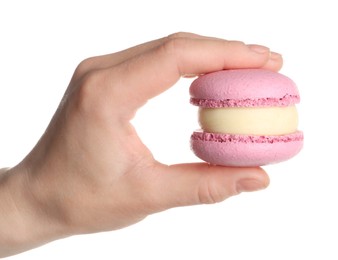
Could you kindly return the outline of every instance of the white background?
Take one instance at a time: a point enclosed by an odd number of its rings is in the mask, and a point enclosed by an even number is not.
[[[338,49],[337,34],[338,15],[334,0],[282,1],[261,0],[203,1],[133,1],[129,0],[111,1],[73,1],[1,0],[0,6],[0,167],[13,166],[27,154],[42,134],[57,106],[76,66],[82,59],[95,55],[115,52],[137,44],[167,35],[177,31],[189,31],[205,35],[267,45],[273,50],[282,53],[285,61],[281,72],[292,78],[298,85],[302,100],[299,106],[300,128],[305,132],[305,147],[298,156],[287,162],[266,167],[271,179],[271,184],[267,190],[238,196],[219,204],[174,209],[151,216],[139,224],[118,231],[66,238],[8,259],[244,259],[338,259],[338,213],[337,162],[338,158],[337,123]],[[140,110],[134,122],[138,132],[158,160],[169,164],[173,163],[198,161],[189,149],[189,136],[197,126],[196,108],[189,104],[188,88],[191,80],[184,79],[167,92],[150,102]]]

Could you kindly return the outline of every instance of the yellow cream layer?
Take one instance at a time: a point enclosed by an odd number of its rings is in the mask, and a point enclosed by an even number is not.
[[[295,106],[281,107],[264,107],[246,108],[242,107],[238,108],[199,108],[199,122],[202,129],[207,132],[232,134],[259,135],[280,135],[289,134],[297,131],[298,123],[298,114]]]

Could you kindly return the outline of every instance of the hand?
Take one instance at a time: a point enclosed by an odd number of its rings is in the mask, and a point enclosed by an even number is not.
[[[279,54],[271,52],[266,47],[200,36],[187,33],[179,33],[167,37],[140,45],[117,53],[84,60],[77,68],[61,103],[45,133],[29,155],[17,166],[6,171],[0,177],[0,198],[8,198],[0,204],[8,213],[0,215],[0,255],[12,254],[32,248],[56,239],[76,234],[104,231],[117,229],[136,223],[150,214],[174,207],[206,203],[215,203],[244,191],[252,191],[264,188],[268,185],[269,178],[261,168],[229,168],[199,163],[181,164],[168,166],[156,161],[146,146],[142,143],[130,122],[137,110],[149,100],[168,89],[184,75],[198,75],[223,69],[246,68],[264,68],[278,71],[282,65],[282,59]],[[2,241],[7,239],[8,246],[2,249]],[[6,227],[10,227],[11,232],[6,232]]]

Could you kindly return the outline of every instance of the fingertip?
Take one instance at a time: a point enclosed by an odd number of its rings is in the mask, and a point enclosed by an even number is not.
[[[278,71],[282,68],[283,64],[283,58],[281,54],[275,52],[271,52],[270,55],[269,59],[263,67],[264,68],[269,69],[274,71]]]
[[[200,182],[199,191],[199,195],[200,203],[207,204],[221,202],[233,196],[235,196],[243,192],[251,192],[261,190],[266,188],[269,184],[269,178],[266,172],[260,167],[237,167],[217,166],[213,166],[209,165],[208,170],[205,169],[205,173],[204,180]]]
[[[269,60],[271,55],[270,49],[266,46],[255,44],[246,44],[240,41],[225,41],[227,49],[226,57],[227,57],[224,63],[223,69],[237,69],[256,68],[260,68],[264,67]]]
[[[158,170],[163,174],[157,175],[157,187],[161,192],[161,204],[165,208],[190,205],[203,204],[211,204],[223,201],[229,197],[237,195],[242,192],[254,191],[263,189],[267,187],[269,183],[269,178],[265,171],[259,167],[250,167],[246,168],[240,167],[228,167],[211,165],[206,163],[194,163],[192,164],[181,164],[169,166],[159,165]]]
[[[262,169],[262,168],[258,167],[254,170],[250,169],[250,171],[248,175],[241,178],[237,181],[236,185],[236,189],[238,193],[245,192],[251,192],[260,190],[264,189],[268,187],[270,182],[270,179],[266,172]]]
[[[276,52],[271,51],[268,47],[262,45],[252,44],[248,44],[247,46],[251,52],[262,57],[260,58],[264,60],[262,61],[265,62],[262,67],[263,68],[275,71],[279,71],[281,68],[283,64],[283,58],[281,54]]]

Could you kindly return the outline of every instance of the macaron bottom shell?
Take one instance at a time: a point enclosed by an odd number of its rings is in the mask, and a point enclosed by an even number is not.
[[[303,146],[303,133],[300,131],[290,134],[278,136],[262,136],[236,135],[204,132],[200,131],[195,131],[191,137],[191,148],[197,157],[211,164],[215,165],[239,167],[244,167],[261,166],[281,162],[289,159],[299,153]]]

